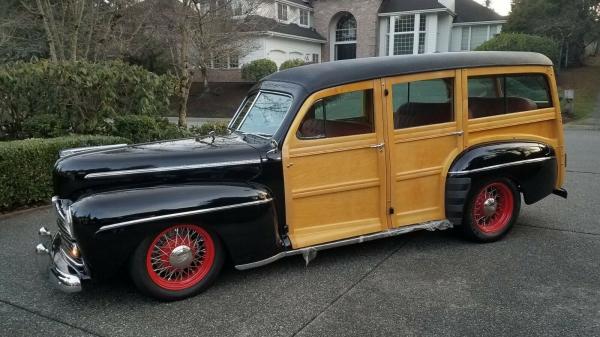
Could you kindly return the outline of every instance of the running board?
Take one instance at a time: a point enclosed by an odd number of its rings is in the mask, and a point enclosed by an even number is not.
[[[453,227],[453,224],[448,220],[441,220],[437,221],[432,221],[414,225],[398,228],[376,233],[332,242],[283,252],[277,254],[266,259],[246,264],[236,265],[235,268],[239,270],[245,270],[263,266],[271,263],[283,258],[296,255],[302,255],[307,265],[312,260],[316,257],[318,251],[345,246],[385,238],[406,234],[414,231],[421,230],[433,231],[438,230],[445,230]]]

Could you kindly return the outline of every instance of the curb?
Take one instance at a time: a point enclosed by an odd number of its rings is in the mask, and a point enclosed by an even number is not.
[[[8,213],[2,214],[0,214],[0,221],[1,221],[21,215],[40,210],[48,208],[49,208],[53,205],[42,205],[44,206],[39,206],[16,211]]]
[[[587,130],[600,131],[600,125],[594,125],[574,124],[566,124],[562,127],[566,130]]]

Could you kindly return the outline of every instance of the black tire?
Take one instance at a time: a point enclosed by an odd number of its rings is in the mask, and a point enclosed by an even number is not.
[[[193,296],[207,289],[218,277],[225,261],[225,254],[222,243],[214,233],[196,225],[173,225],[160,232],[149,236],[140,243],[132,255],[129,268],[131,277],[137,288],[143,293],[162,301],[177,301]],[[162,266],[163,257],[153,257],[154,252],[160,254],[158,248],[154,248],[162,242],[167,242],[173,248],[169,241],[175,239],[175,246],[177,242],[175,238],[166,239],[174,229],[181,230],[181,227],[203,233],[199,235],[197,233],[195,238],[202,237],[202,246],[189,244],[200,252],[203,250],[199,248],[204,247],[204,254],[195,252],[188,254],[194,259],[193,263],[196,263],[196,258],[202,262],[183,269],[172,267],[170,258],[168,264],[171,269],[163,273],[153,272],[155,266],[152,261],[158,259]],[[166,273],[174,270],[189,271],[188,280],[184,281],[172,281],[166,277]],[[210,251],[214,252],[213,258],[208,259],[206,254]],[[208,247],[211,242],[212,250]],[[159,246],[164,250],[165,246]],[[181,276],[186,274],[182,271]]]
[[[507,235],[516,222],[520,213],[521,201],[521,196],[515,184],[510,180],[506,178],[497,178],[493,179],[483,180],[474,184],[470,192],[465,207],[463,217],[463,223],[460,229],[465,237],[473,241],[485,243],[498,241]],[[490,201],[488,210],[480,203],[483,199],[487,200],[492,199],[496,199],[496,207],[497,211],[489,217],[484,216],[486,211],[491,212],[494,208],[494,203]],[[496,190],[500,197],[496,198],[490,198],[494,193],[485,193]],[[504,198],[503,206],[500,201]]]

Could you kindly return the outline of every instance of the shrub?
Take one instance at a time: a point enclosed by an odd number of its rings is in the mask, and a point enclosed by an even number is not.
[[[242,66],[241,74],[244,80],[252,81],[256,82],[269,75],[277,72],[277,67],[276,63],[271,60],[267,59],[260,59],[251,62]]]
[[[38,204],[49,201],[52,196],[52,169],[58,157],[60,150],[67,148],[128,143],[127,139],[103,136],[71,136],[47,139],[34,139],[0,142],[0,211],[7,211],[18,207]]]
[[[215,135],[228,135],[228,128],[227,130],[228,123],[222,122],[217,122],[215,123],[209,123],[203,124],[199,126],[193,126],[189,129],[191,133],[195,136],[204,136],[208,135],[211,131],[215,131]]]
[[[21,136],[24,121],[30,117],[38,115],[54,115],[68,121],[72,130],[77,133],[93,133],[104,118],[111,118],[123,113],[149,115],[160,115],[169,110],[169,100],[176,90],[175,78],[166,75],[160,76],[139,67],[116,61],[103,63],[71,62],[55,63],[41,61],[32,63],[22,62],[8,63],[0,66],[0,120],[4,120],[5,127],[8,133],[14,137]]]
[[[130,139],[134,143],[138,143],[149,142],[158,140],[175,139],[189,136],[190,134],[186,129],[182,129],[175,125],[170,123],[166,118],[148,116],[132,115],[127,115],[114,118],[114,120],[105,123],[103,127],[103,132],[108,135]]]
[[[291,59],[293,60],[288,60],[282,63],[279,70],[284,70],[300,66],[307,64],[302,60],[300,59]]]
[[[560,48],[559,44],[554,40],[549,38],[540,36],[516,33],[502,33],[484,43],[476,49],[479,51],[522,51],[535,52],[543,54],[550,58],[556,64],[559,58]]]
[[[23,126],[23,132],[26,138],[50,138],[68,135],[69,131],[69,123],[59,116],[46,114],[33,116],[24,121]]]

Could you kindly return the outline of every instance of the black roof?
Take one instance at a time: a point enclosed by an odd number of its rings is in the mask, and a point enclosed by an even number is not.
[[[387,13],[400,12],[421,10],[432,9],[443,9],[447,8],[436,0],[383,0],[383,1],[379,9],[379,13]]]
[[[385,77],[415,73],[455,69],[494,66],[536,65],[551,66],[553,62],[542,54],[525,52],[453,52],[433,54],[396,56],[363,58],[359,59],[338,61],[302,66],[278,72],[266,77],[263,81],[275,81],[292,83],[302,86],[310,93],[323,89],[354,82]]]
[[[267,31],[313,39],[325,42],[327,40],[315,30],[311,28],[302,27],[294,23],[283,23],[271,18],[255,15],[250,15],[245,18],[245,24],[239,30],[246,31]]]
[[[455,22],[458,23],[465,23],[474,22],[491,21],[506,20],[506,17],[502,16],[491,9],[484,6],[482,4],[478,3],[473,0],[456,0],[455,7],[455,11],[456,15]]]

